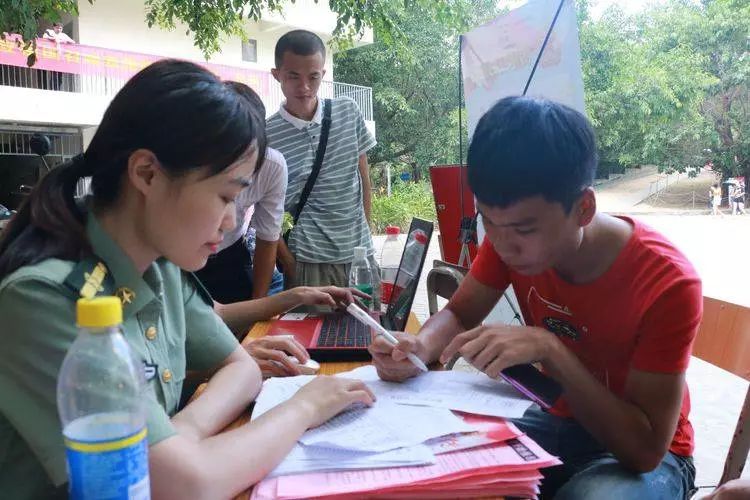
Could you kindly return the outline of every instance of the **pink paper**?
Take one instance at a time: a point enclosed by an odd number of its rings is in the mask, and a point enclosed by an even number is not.
[[[432,499],[445,498],[449,499],[460,498],[495,497],[510,496],[536,499],[539,491],[537,483],[530,484],[522,483],[517,484],[495,487],[485,487],[469,488],[457,490],[436,490],[426,489],[422,490],[402,491],[400,490],[388,493],[374,492],[362,494],[358,493],[332,496],[318,497],[321,500],[345,500],[354,499],[358,500],[365,499],[369,500],[402,499]]]
[[[501,442],[520,437],[523,434],[512,424],[501,418],[482,416],[458,412],[454,412],[468,424],[475,428],[476,432],[464,434],[457,434],[444,438],[435,444],[431,444],[432,451],[436,454],[440,454],[469,449],[495,443]]]
[[[559,464],[559,460],[546,452],[532,440],[524,435],[516,440],[474,449],[438,455],[436,464],[432,465],[371,470],[347,471],[286,476],[277,478],[276,496],[285,499],[318,497],[360,492],[368,492],[405,485],[413,485],[439,478],[461,478],[487,474],[491,472],[499,475],[505,472],[536,469]],[[268,488],[264,480],[259,487]]]

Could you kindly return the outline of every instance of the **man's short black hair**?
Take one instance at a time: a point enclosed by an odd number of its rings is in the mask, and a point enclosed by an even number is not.
[[[494,207],[505,208],[523,199],[542,195],[547,201],[561,203],[567,213],[584,189],[592,185],[597,167],[598,157],[593,129],[584,115],[570,107],[544,99],[525,97],[507,97],[498,101],[479,121],[468,150],[468,179],[472,190],[481,203]]]
[[[320,37],[314,33],[306,30],[293,30],[283,35],[277,42],[275,48],[275,67],[280,69],[285,52],[291,52],[296,55],[305,56],[313,55],[320,52],[325,62],[326,52],[324,43]]]

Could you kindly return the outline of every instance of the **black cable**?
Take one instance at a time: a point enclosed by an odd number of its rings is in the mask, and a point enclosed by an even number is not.
[[[463,165],[463,138],[462,115],[463,94],[462,71],[462,55],[463,35],[459,33],[459,43],[458,56],[459,54],[458,63],[458,110],[459,114],[458,118],[459,134],[459,153],[458,164]],[[462,201],[462,208],[463,206],[463,199]]]
[[[565,0],[560,0],[558,7],[552,22],[547,32],[544,40],[531,71],[523,91],[523,95],[525,96],[532,80],[540,60],[543,54],[546,47],[552,31],[556,23],[560,13]]]

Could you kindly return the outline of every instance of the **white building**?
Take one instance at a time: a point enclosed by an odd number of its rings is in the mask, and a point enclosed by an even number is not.
[[[159,58],[172,57],[200,62],[224,78],[242,81],[252,86],[262,96],[269,114],[278,110],[282,97],[278,84],[269,73],[274,64],[274,48],[277,40],[288,31],[301,28],[315,32],[326,42],[330,40],[337,18],[324,1],[300,0],[288,4],[282,13],[268,13],[258,22],[246,22],[247,42],[238,37],[226,37],[221,43],[221,50],[206,61],[184,25],[170,31],[147,27],[144,0],[96,0],[92,6],[89,2],[79,2],[79,15],[65,20],[64,29],[78,44],[56,46],[41,41],[37,50],[37,62],[33,68],[27,68],[26,57],[12,40],[0,41],[0,203],[14,209],[23,197],[21,185],[33,185],[39,177],[41,162],[31,149],[30,140],[34,134],[44,134],[51,139],[51,151],[46,160],[53,165],[81,152],[92,135],[111,99],[128,78],[142,67]],[[348,95],[358,103],[370,128],[374,132],[371,88],[335,82],[331,54],[326,61],[326,78],[321,87],[321,96]],[[372,34],[367,32],[359,44],[372,43]]]

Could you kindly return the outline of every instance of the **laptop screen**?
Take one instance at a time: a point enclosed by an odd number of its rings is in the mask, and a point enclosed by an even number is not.
[[[419,218],[413,218],[407,236],[406,243],[395,279],[394,287],[386,313],[381,322],[385,328],[395,331],[404,331],[416,293],[420,277],[427,254],[434,227],[433,223]]]

